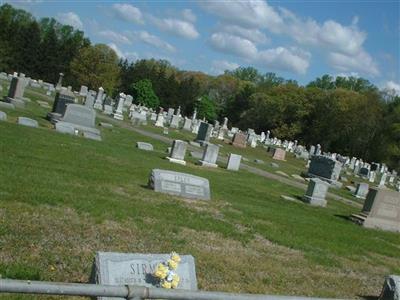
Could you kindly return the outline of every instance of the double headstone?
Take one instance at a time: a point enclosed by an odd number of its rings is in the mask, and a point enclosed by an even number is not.
[[[311,157],[311,162],[308,171],[308,176],[312,177],[316,177],[326,181],[332,184],[339,186],[342,185],[338,181],[341,170],[341,164],[337,161],[325,156],[316,155]]]

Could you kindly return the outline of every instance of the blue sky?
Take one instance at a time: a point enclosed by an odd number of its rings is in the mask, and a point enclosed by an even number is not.
[[[400,95],[400,12],[399,1],[315,1],[311,0],[303,1],[288,0],[283,1],[147,1],[63,1],[23,0],[25,1],[4,1],[27,10],[37,17],[53,17],[62,23],[68,24],[83,30],[93,43],[105,43],[112,47],[119,56],[132,60],[143,58],[152,58],[167,59],[182,70],[197,70],[216,75],[239,66],[254,66],[262,72],[274,72],[286,78],[297,79],[302,85],[324,74],[365,77],[381,88],[387,87],[396,90]]]

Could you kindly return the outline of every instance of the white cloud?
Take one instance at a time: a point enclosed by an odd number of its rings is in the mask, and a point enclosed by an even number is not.
[[[347,73],[339,73],[335,76],[333,77],[335,78],[339,77],[343,77],[347,78],[352,77],[359,78],[360,76],[358,72],[351,72]]]
[[[362,50],[355,55],[348,55],[336,52],[332,52],[328,54],[328,59],[331,65],[337,70],[347,72],[358,71],[364,74],[368,75],[372,77],[378,76],[380,73],[377,65],[369,54]]]
[[[280,15],[264,1],[247,1],[249,2],[241,1],[202,1],[198,3],[202,8],[209,12],[218,16],[226,22],[246,27],[259,28],[266,28],[273,32],[278,32],[281,25],[283,25]]]
[[[169,18],[162,19],[154,17],[155,16],[149,16],[150,20],[154,23],[153,24],[157,26],[159,30],[163,31],[188,39],[196,39],[199,35],[194,25],[191,23],[187,21],[177,19]]]
[[[113,43],[109,43],[108,45],[110,48],[114,50],[118,57],[124,59],[126,58],[124,54],[121,49],[119,49],[117,45]]]
[[[122,19],[128,22],[139,24],[144,24],[143,16],[139,8],[136,7],[130,4],[122,3],[117,3],[112,6],[112,8],[114,13],[117,17]]]
[[[270,41],[263,32],[258,29],[250,29],[246,28],[236,25],[223,25],[219,27],[219,31],[221,31],[247,39],[254,43],[258,44],[261,43],[266,43]]]
[[[291,71],[300,74],[305,74],[309,66],[310,54],[299,49],[295,48],[288,49],[283,47],[279,47],[265,50],[259,52],[257,60],[260,64],[273,69],[287,71]]]
[[[211,35],[210,42],[211,46],[215,49],[222,52],[236,55],[251,59],[257,55],[257,49],[253,42],[243,38],[233,35],[226,33],[218,32]]]
[[[393,81],[388,81],[384,84],[383,88],[386,90],[393,92],[395,95],[400,96],[400,83],[397,83]]]
[[[142,30],[143,31],[137,31],[125,33],[128,35],[133,39],[138,40],[147,44],[163,50],[167,50],[169,52],[174,52],[176,51],[175,47],[156,36],[151,34],[146,31]]]
[[[66,13],[61,13],[57,14],[57,19],[60,23],[74,27],[76,29],[82,30],[83,28],[83,24],[79,17],[76,13],[72,12],[68,12]]]
[[[107,39],[115,43],[122,44],[131,44],[131,42],[129,38],[122,34],[115,32],[111,30],[103,30],[98,33],[98,35]]]
[[[195,14],[193,13],[191,9],[185,9],[182,11],[182,15],[183,19],[187,21],[192,23],[196,22],[197,18]]]
[[[225,60],[215,60],[212,62],[211,73],[216,75],[223,74],[225,70],[233,70],[238,68],[239,66],[239,64],[233,62],[229,62]]]

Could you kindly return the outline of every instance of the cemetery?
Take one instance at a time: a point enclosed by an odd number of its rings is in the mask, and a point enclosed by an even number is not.
[[[304,87],[269,73],[262,76],[249,67],[226,71],[206,84],[202,73],[181,71],[163,60],[145,59],[128,63],[127,55],[106,44],[92,45],[82,32],[51,19],[43,19],[39,25],[34,17],[3,3],[0,7],[0,26],[10,19],[6,32],[20,17],[43,34],[39,49],[49,48],[47,35],[54,30],[54,41],[70,38],[66,44],[59,44],[57,49],[69,48],[71,57],[49,59],[50,67],[41,73],[28,66],[31,60],[16,67],[0,56],[0,113],[0,299],[264,299],[353,299],[400,300],[400,180],[397,148],[400,97],[395,95],[376,110],[383,116],[390,116],[383,122],[378,118],[371,121],[376,127],[363,129],[364,119],[374,118],[369,111],[352,124],[349,117],[336,116],[339,121],[332,121],[331,106],[343,110],[364,100],[373,106],[378,90],[366,80],[356,82],[366,90],[356,90],[340,84],[351,83],[351,77],[330,78],[336,88],[319,88],[324,76]],[[187,10],[182,13],[188,22],[196,22]],[[348,132],[364,132],[352,139]],[[334,102],[343,95],[348,102]],[[389,149],[377,149],[379,141]],[[393,130],[383,137],[378,136],[388,129]],[[155,44],[153,35],[146,43]],[[360,106],[353,106],[352,113],[357,112]],[[73,50],[73,43],[82,45]],[[230,95],[228,89],[238,89]],[[252,81],[253,74],[261,77]],[[382,92],[380,97],[390,97]]]
[[[243,132],[244,141],[236,145],[229,140],[228,133],[213,132],[212,125],[200,121],[197,134],[188,129],[187,118],[194,122],[190,116],[181,119],[164,134],[165,123],[160,127],[155,126],[159,118],[152,119],[144,106],[129,110],[145,117],[146,123],[130,123],[128,109],[122,112],[123,118],[114,118],[107,113],[85,105],[83,95],[75,96],[73,102],[66,104],[56,120],[45,117],[56,112],[61,92],[53,93],[54,100],[43,91],[27,87],[25,93],[31,100],[22,107],[2,107],[1,138],[7,146],[2,148],[2,242],[0,272],[4,278],[81,282],[89,282],[95,258],[98,269],[108,254],[129,259],[148,253],[168,253],[172,248],[188,256],[196,265],[196,273],[190,283],[201,289],[227,291],[234,285],[249,293],[296,294],[331,297],[351,297],[356,294],[373,294],[380,290],[384,276],[396,272],[399,267],[398,247],[399,215],[399,198],[394,186],[388,184],[393,195],[388,202],[394,207],[385,213],[379,213],[378,202],[364,190],[370,178],[350,170],[351,161],[345,164],[331,163],[327,156],[312,156],[309,162],[300,157],[289,146],[276,146],[280,141],[257,142],[253,149]],[[124,278],[123,264],[100,274],[97,282],[117,284],[123,282],[134,283]],[[309,276],[323,276],[328,285],[309,285]],[[257,275],[242,272],[243,267],[255,264],[258,268]],[[354,184],[353,192],[332,182],[340,181],[345,171],[344,185]],[[209,281],[211,272],[220,274],[221,281]],[[349,277],[340,271],[350,267],[355,276]],[[243,284],[243,276],[252,277],[253,285]],[[368,259],[367,265],[353,258],[361,255]],[[2,80],[3,94],[7,93],[8,81]],[[94,135],[94,141],[84,138],[87,133]],[[286,280],[277,285],[277,274]],[[382,239],[384,243],[375,244],[374,239]],[[290,264],[289,268],[282,269],[280,264]],[[225,265],[229,265],[230,273],[224,271]],[[231,137],[237,141],[237,132]],[[275,148],[280,152],[278,161]],[[361,280],[366,271],[369,276]],[[385,229],[389,232],[366,227]],[[46,101],[48,106],[39,105]],[[318,165],[312,164],[318,158]]]

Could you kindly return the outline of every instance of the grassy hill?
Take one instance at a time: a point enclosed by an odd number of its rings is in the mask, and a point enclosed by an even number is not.
[[[93,259],[96,251],[109,251],[155,253],[175,251],[195,256],[199,289],[224,291],[329,297],[353,297],[379,294],[384,275],[400,272],[400,239],[398,234],[362,228],[348,221],[345,217],[359,209],[329,199],[327,208],[317,208],[281,199],[282,194],[300,198],[305,191],[244,171],[230,172],[222,168],[204,169],[194,164],[195,160],[188,157],[187,167],[169,163],[165,158],[168,144],[144,136],[125,128],[102,129],[103,142],[99,142],[55,132],[44,118],[47,110],[39,106],[35,100],[48,100],[33,91],[27,93],[33,100],[25,110],[6,111],[9,116],[8,122],[0,122],[0,275],[7,278],[78,282],[85,282],[89,280]],[[193,174],[210,179],[212,201],[191,201],[172,196],[156,193],[147,187],[148,176],[154,167]],[[16,116],[27,116],[39,120],[40,128],[28,128],[15,124]],[[154,144],[155,152],[145,152],[134,147],[138,140]],[[246,156],[258,158],[263,155],[259,149],[247,149]],[[0,295],[0,299],[32,299],[31,296]],[[62,299],[55,297],[39,297],[35,299]],[[300,167],[289,160],[293,170]]]

